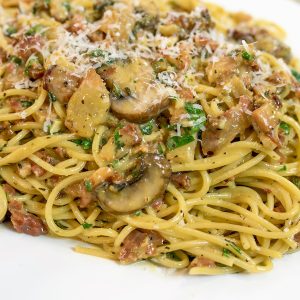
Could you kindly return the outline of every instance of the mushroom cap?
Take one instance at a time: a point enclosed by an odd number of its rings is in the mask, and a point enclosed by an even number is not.
[[[169,161],[165,158],[156,154],[145,154],[142,160],[142,174],[137,181],[127,186],[120,191],[113,191],[107,187],[101,187],[96,190],[98,202],[102,209],[108,212],[115,213],[129,213],[141,209],[145,207],[164,194],[171,175],[171,167]]]

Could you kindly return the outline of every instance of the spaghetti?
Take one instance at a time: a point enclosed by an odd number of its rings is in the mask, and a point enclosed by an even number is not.
[[[300,152],[300,81],[299,64],[283,41],[284,31],[273,23],[254,19],[245,13],[230,13],[215,5],[196,1],[121,0],[25,1],[4,0],[0,9],[0,176],[0,221],[10,221],[16,231],[33,235],[47,234],[78,239],[87,243],[86,247],[76,247],[74,251],[128,263],[144,259],[168,268],[185,269],[191,275],[210,275],[240,272],[262,272],[272,269],[272,260],[297,249],[300,242],[300,176],[298,163]]]

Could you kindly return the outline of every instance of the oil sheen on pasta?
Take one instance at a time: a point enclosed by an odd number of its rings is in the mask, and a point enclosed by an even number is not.
[[[175,269],[183,269],[191,275],[266,271],[272,269],[272,260],[297,249],[300,241],[300,178],[299,167],[300,143],[300,82],[299,64],[284,41],[284,30],[269,22],[256,20],[245,13],[230,13],[217,6],[192,0],[181,1],[139,0],[81,0],[67,1],[50,0],[30,1],[2,0],[0,12],[0,221],[11,223],[16,231],[36,236],[46,234],[86,241],[86,247],[77,247],[75,251],[127,263],[146,259],[156,264]]]

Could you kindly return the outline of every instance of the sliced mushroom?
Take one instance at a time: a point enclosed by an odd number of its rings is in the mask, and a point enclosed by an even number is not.
[[[110,103],[109,98],[109,94],[104,83],[100,77],[95,71],[94,69],[90,69],[77,90],[72,96],[67,107],[67,114],[65,122],[66,127],[72,132],[77,134],[82,137],[92,137],[97,127],[106,121]]]
[[[105,72],[105,79],[111,91],[111,108],[113,112],[117,117],[122,118],[135,123],[143,123],[148,121],[153,118],[157,117],[163,110],[167,108],[169,101],[167,89],[160,83],[155,80],[155,74],[151,64],[144,60],[140,59],[137,59],[131,62],[120,63],[115,66],[114,67],[111,72]]]
[[[79,85],[80,81],[80,77],[76,76],[66,69],[56,65],[54,65],[45,73],[44,78],[44,88],[55,96],[57,100],[63,104],[67,103]]]
[[[142,173],[138,180],[122,189],[121,191],[115,190],[114,192],[113,186],[101,187],[97,189],[97,195],[99,204],[105,211],[115,213],[129,213],[141,209],[145,207],[164,194],[171,175],[171,167],[169,161],[163,157],[155,154],[146,154],[142,160]]]

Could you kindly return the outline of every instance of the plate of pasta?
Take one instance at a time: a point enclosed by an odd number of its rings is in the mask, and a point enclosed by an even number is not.
[[[294,22],[300,14],[300,6],[296,2],[280,0],[260,1],[135,0],[0,0],[0,251],[2,255],[1,290],[6,299],[76,299],[99,296],[141,298],[192,299],[207,296],[211,299],[239,297],[250,300],[254,297],[282,297],[297,284],[300,238],[300,43]]]

